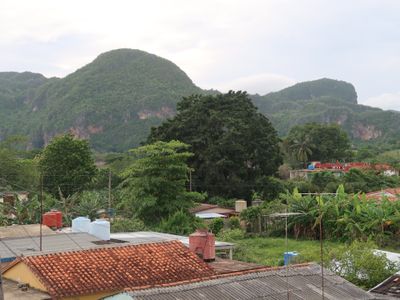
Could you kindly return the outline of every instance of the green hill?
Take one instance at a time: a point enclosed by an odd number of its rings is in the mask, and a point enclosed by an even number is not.
[[[69,131],[81,138],[88,138],[94,148],[99,151],[123,151],[136,146],[145,140],[152,126],[161,124],[165,119],[174,115],[176,104],[184,96],[196,93],[213,93],[217,91],[205,91],[195,86],[189,77],[177,66],[171,62],[155,55],[138,50],[120,49],[101,54],[91,63],[64,78],[45,78],[42,74],[8,72],[0,73],[0,140],[12,134],[25,135],[29,137],[31,147],[42,147],[55,135]],[[281,135],[285,135],[293,125],[309,122],[334,122],[342,125],[354,140],[367,140],[386,141],[400,138],[400,114],[357,104],[357,95],[353,86],[346,82],[328,79],[300,83],[281,91],[261,96],[251,96],[261,112],[268,116]]]
[[[121,151],[137,145],[146,138],[151,126],[160,124],[165,118],[173,115],[175,111],[175,105],[183,96],[202,92],[181,69],[169,61],[154,55],[139,50],[119,49],[102,54],[91,63],[62,79],[55,79],[43,80],[40,85],[36,85],[36,91],[28,97],[24,93],[24,82],[18,78],[18,84],[14,84],[17,97],[0,95],[0,104],[7,103],[11,106],[18,107],[20,118],[4,122],[0,119],[0,129],[8,126],[9,130],[1,130],[0,135],[14,133],[31,135],[32,147],[40,147],[47,143],[54,135],[68,130],[82,138],[89,138],[95,149],[105,151]],[[1,74],[10,81],[15,81],[6,74]],[[7,86],[6,81],[0,82],[1,86]]]
[[[396,140],[400,137],[400,113],[393,111],[386,111],[376,108],[361,105],[357,103],[357,94],[353,85],[345,82],[325,78],[313,81],[299,83],[291,87],[282,90],[278,92],[270,93],[264,96],[253,96],[253,101],[259,108],[261,112],[268,116],[280,135],[284,135],[289,131],[292,126],[309,122],[326,123],[335,123],[341,125],[348,133],[354,141],[382,141],[389,142]]]

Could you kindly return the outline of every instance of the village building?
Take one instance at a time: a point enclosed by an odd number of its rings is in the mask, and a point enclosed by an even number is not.
[[[366,198],[366,199],[371,200],[382,201],[384,198],[390,201],[395,201],[400,200],[400,188],[387,188],[389,189],[385,189],[378,191],[370,192],[365,194]]]
[[[122,291],[127,288],[143,288],[183,281],[189,282],[204,277],[208,278],[217,275],[215,271],[179,241],[122,246],[54,253],[42,255],[23,257],[17,259],[3,270],[3,278],[16,282],[26,284],[35,289],[48,294],[53,299],[98,299]]]
[[[239,214],[234,209],[226,208],[221,207],[217,205],[204,203],[201,203],[194,207],[195,208],[190,209],[190,212],[195,215],[195,216],[203,219],[224,218],[228,218],[232,216],[236,216]]]
[[[289,171],[289,179],[311,179],[314,174],[321,172],[328,172],[332,173],[335,177],[340,177],[352,169],[367,170],[375,171],[386,176],[398,176],[400,171],[388,164],[378,163],[380,164],[374,164],[363,162],[357,162],[341,163],[337,162],[335,163],[331,163],[311,162],[306,169],[297,169]]]

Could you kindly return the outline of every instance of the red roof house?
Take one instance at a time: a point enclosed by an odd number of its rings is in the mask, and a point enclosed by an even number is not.
[[[61,299],[75,297],[82,299],[101,298],[127,288],[150,287],[162,284],[166,284],[181,281],[189,281],[215,275],[215,271],[204,262],[194,253],[190,251],[179,241],[102,248],[25,257],[18,259],[7,267],[3,272],[3,277],[20,283],[24,283],[36,289],[46,292],[54,299]]]

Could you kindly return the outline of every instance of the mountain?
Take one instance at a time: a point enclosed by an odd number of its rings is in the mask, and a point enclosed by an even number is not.
[[[310,122],[325,123],[335,123],[341,125],[343,128],[355,142],[360,141],[380,141],[391,142],[400,139],[400,112],[392,111],[385,111],[380,109],[358,104],[356,91],[353,85],[346,82],[324,78],[322,79],[299,83],[278,92],[270,93],[264,96],[257,95],[252,97],[255,104],[263,114],[269,118],[281,136],[287,134],[291,127],[298,124],[302,124]]]
[[[31,137],[32,147],[42,147],[55,135],[68,130],[80,138],[89,138],[93,147],[98,150],[107,151],[121,151],[136,146],[146,138],[151,126],[160,124],[166,117],[171,117],[175,112],[176,103],[184,96],[203,92],[200,88],[196,87],[188,76],[172,62],[151,54],[139,50],[119,49],[102,54],[89,64],[62,79],[55,78],[47,79],[38,74],[26,73],[0,73],[0,105],[8,108],[3,114],[9,117],[0,119],[0,138],[12,134],[25,134]]]
[[[96,151],[123,151],[136,146],[146,139],[151,127],[162,123],[165,119],[174,115],[176,104],[182,97],[195,93],[217,93],[200,89],[191,80],[180,68],[168,60],[139,50],[119,49],[101,54],[92,62],[64,78],[45,78],[42,74],[8,72],[0,73],[0,140],[12,134],[25,135],[29,137],[30,147],[35,148],[45,146],[55,135],[69,131],[81,138],[88,138]],[[350,83],[329,79],[321,79],[313,81],[300,83],[288,88],[262,96],[256,95],[251,96],[261,112],[268,116],[280,135],[285,135],[293,125],[310,122],[332,122],[342,125],[354,141],[363,140],[386,141],[400,139],[400,113],[359,105],[355,89]]]

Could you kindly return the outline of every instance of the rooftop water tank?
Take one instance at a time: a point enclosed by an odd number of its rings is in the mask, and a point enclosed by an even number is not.
[[[47,226],[51,228],[62,228],[62,214],[61,212],[56,210],[52,210],[52,211],[44,213],[42,217],[42,224]]]
[[[90,234],[102,240],[110,240],[110,224],[108,221],[100,219],[98,219],[92,222],[91,221],[89,233]]]
[[[244,200],[239,200],[235,201],[235,211],[239,213],[246,209],[247,207],[247,202]]]
[[[290,264],[292,260],[298,256],[298,253],[294,251],[290,252],[284,252],[284,265],[286,266]]]
[[[78,217],[72,220],[72,232],[86,232],[88,233],[90,229],[90,224],[91,222],[89,218],[85,217]]]

